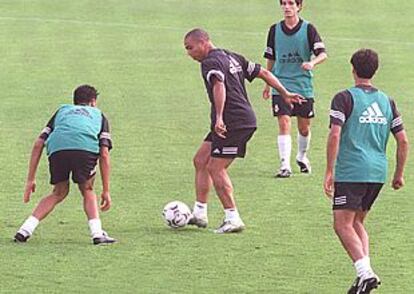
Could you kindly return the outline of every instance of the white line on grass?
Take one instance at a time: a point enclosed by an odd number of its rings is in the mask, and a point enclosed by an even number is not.
[[[184,28],[169,26],[164,26],[148,24],[121,23],[119,22],[103,22],[89,21],[69,19],[47,18],[33,17],[22,17],[0,16],[0,20],[20,21],[27,22],[55,23],[63,23],[81,25],[99,26],[110,27],[118,27],[138,29],[154,29],[174,31],[185,32],[189,28]],[[331,36],[327,36],[326,39],[331,40],[343,42],[369,42],[390,45],[398,45],[405,46],[414,47],[414,42],[406,41],[397,41],[378,39],[368,39],[352,38]],[[243,31],[241,32],[237,32],[238,35],[248,35],[257,36],[260,32]],[[224,30],[215,31],[215,34],[234,34],[234,31]]]

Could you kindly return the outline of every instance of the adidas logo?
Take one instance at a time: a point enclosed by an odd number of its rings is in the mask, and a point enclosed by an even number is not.
[[[373,123],[376,124],[387,124],[387,120],[384,116],[377,102],[374,102],[365,110],[359,118],[359,122],[363,124]]]
[[[220,154],[221,153],[220,149],[217,148],[213,150],[213,154]]]

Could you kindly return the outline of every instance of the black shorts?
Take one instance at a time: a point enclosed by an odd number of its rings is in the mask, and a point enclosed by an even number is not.
[[[246,147],[247,143],[251,138],[256,130],[256,128],[250,128],[246,129],[240,129],[226,132],[226,138],[222,138],[218,136],[215,132],[210,132],[204,140],[212,143],[211,147],[211,151],[210,155],[213,157],[228,158],[244,157],[246,152]]]
[[[306,118],[313,118],[315,115],[313,107],[314,101],[313,97],[305,100],[307,101],[301,104],[293,103],[293,108],[290,107],[280,95],[272,95],[272,107],[274,116],[286,115],[291,116],[296,116]]]
[[[53,153],[49,158],[49,168],[51,177],[50,182],[53,185],[58,184],[57,183],[69,180],[70,173],[72,173],[72,178],[73,182],[80,184],[84,183],[91,178],[96,174],[96,170],[97,162],[99,155],[91,152],[78,150],[64,150]]]
[[[366,183],[344,182],[335,182],[334,186],[333,209],[346,209],[368,211],[371,207],[376,199],[384,183]]]

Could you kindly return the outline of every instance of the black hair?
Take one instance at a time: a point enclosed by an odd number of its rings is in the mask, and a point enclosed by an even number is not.
[[[196,28],[188,32],[185,36],[184,40],[191,37],[192,38],[199,40],[209,41],[210,39],[209,34],[204,30],[200,28]]]
[[[73,101],[75,105],[82,104],[86,104],[90,103],[93,99],[97,99],[97,98],[99,94],[97,90],[92,86],[88,85],[81,85],[74,90],[73,97]]]
[[[379,60],[377,52],[371,49],[360,49],[354,53],[350,61],[354,69],[356,74],[359,78],[370,79],[373,77],[379,66]]]
[[[303,4],[303,0],[294,0],[298,6]],[[282,1],[284,0],[279,0],[280,4],[281,5],[282,5]]]

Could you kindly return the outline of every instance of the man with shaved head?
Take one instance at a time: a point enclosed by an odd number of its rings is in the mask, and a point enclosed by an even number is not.
[[[201,71],[211,105],[211,122],[210,131],[199,148],[194,158],[195,174],[196,201],[194,205],[193,217],[189,223],[201,227],[207,227],[208,222],[207,211],[208,194],[213,184],[224,209],[225,215],[223,223],[215,232],[222,233],[241,232],[245,226],[238,212],[233,195],[233,186],[228,174],[227,170],[236,157],[245,157],[247,143],[253,135],[256,129],[256,117],[249,101],[245,85],[245,80],[252,81],[257,77],[263,80],[272,87],[277,89],[288,105],[294,102],[301,103],[303,97],[288,92],[273,74],[256,63],[248,61],[242,56],[228,50],[216,48],[205,30],[198,28],[192,30],[185,35],[184,44],[189,56],[201,63]]]

